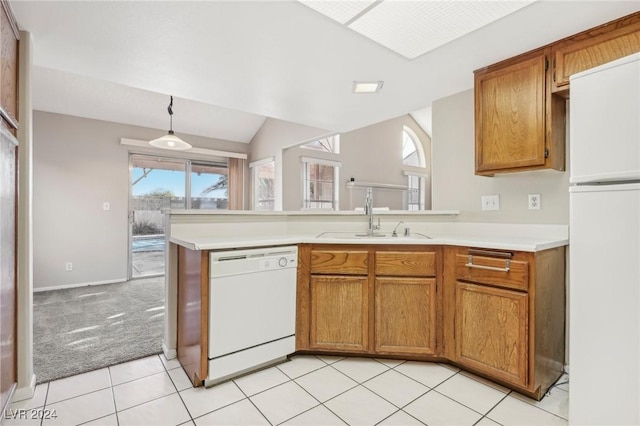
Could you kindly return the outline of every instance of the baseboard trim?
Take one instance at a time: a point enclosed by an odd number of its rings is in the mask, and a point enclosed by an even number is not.
[[[36,376],[34,373],[31,378],[30,383],[26,386],[16,388],[15,393],[14,391],[12,402],[20,401],[32,398],[35,392],[36,382]]]
[[[177,353],[175,349],[171,349],[167,348],[167,347],[163,341],[162,346],[162,348],[165,358],[168,360],[172,359],[177,358]]]
[[[128,281],[125,277],[120,279],[110,280],[106,280],[90,282],[85,283],[71,284],[57,286],[39,287],[33,287],[33,293],[38,292],[54,290],[74,288],[99,285],[105,284],[109,284],[120,283]]]

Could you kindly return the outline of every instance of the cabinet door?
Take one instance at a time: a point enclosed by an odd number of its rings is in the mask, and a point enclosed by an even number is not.
[[[502,380],[523,386],[528,385],[528,293],[464,283],[457,281],[456,292],[456,312],[455,333],[457,362]]]
[[[568,88],[570,75],[574,74],[632,54],[640,51],[640,13],[636,13],[629,16],[605,25],[587,31],[555,44],[552,48],[552,55],[554,63],[553,92]]]
[[[510,65],[487,71],[478,71],[475,75],[475,117],[476,139],[476,174],[490,174],[494,171],[526,167],[541,166],[545,165],[545,99],[546,57],[543,52],[529,59],[519,61]]]
[[[310,322],[310,349],[318,349],[342,351],[355,351],[362,352],[368,350],[368,322],[369,318],[368,309],[369,303],[368,278],[355,276],[318,276],[312,275],[310,282],[311,303]]]
[[[436,278],[393,278],[381,277],[375,279],[375,352],[383,353],[436,354]]]

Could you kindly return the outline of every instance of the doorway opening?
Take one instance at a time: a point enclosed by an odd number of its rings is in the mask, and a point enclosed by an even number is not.
[[[229,164],[225,158],[218,161],[204,161],[169,158],[137,154],[130,154],[130,161],[129,256],[129,279],[158,276],[165,273],[165,238],[164,209],[229,209]]]

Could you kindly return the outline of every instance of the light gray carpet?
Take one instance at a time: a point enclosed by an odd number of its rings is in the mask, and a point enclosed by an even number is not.
[[[34,345],[34,367],[38,384],[151,355],[161,353],[164,318],[164,277],[131,280],[124,283],[100,285],[33,293]]]

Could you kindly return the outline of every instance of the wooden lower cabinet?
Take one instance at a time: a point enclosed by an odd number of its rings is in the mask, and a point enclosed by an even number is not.
[[[500,379],[523,386],[527,386],[528,372],[528,293],[460,282],[456,284],[455,325],[455,340],[456,360],[459,364],[468,366]]]
[[[401,353],[431,355],[436,354],[436,278],[431,278],[381,277],[375,279],[375,352],[388,354]]]
[[[429,361],[448,362],[502,384],[538,400],[563,372],[565,349],[565,248],[561,247],[535,252],[477,249],[468,247],[302,244],[299,249],[296,348],[299,352],[353,354]]]
[[[435,356],[438,351],[438,274],[441,269],[441,249],[422,246],[343,245],[303,244],[299,246],[296,341],[298,350],[397,356]]]
[[[563,372],[565,356],[565,248],[561,247],[535,252],[478,249],[467,247],[446,247],[444,251],[443,318],[445,357],[461,367],[501,383],[538,400]]]
[[[317,349],[364,352],[368,350],[368,314],[369,310],[368,281],[367,277],[357,276],[318,276],[312,275],[310,281],[310,329],[309,348]]]

